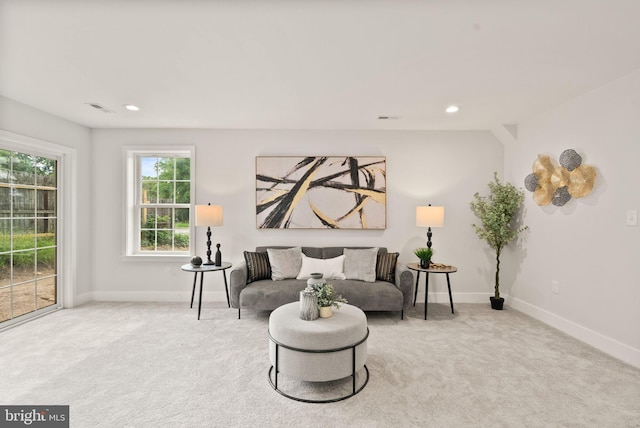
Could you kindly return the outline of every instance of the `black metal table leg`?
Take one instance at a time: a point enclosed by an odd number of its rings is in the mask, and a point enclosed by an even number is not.
[[[417,272],[416,279],[416,283],[414,295],[414,306],[416,305],[419,283],[420,273],[426,273],[425,283],[424,314],[424,319],[427,320],[428,304],[428,300],[429,274],[446,274],[447,284],[452,315],[455,313],[454,308],[449,274],[457,272],[458,268],[450,265],[437,264],[433,264],[428,268],[423,268],[417,263],[407,263],[407,269]]]
[[[198,308],[198,320],[200,320],[200,317],[202,300],[203,284],[204,272],[201,272],[200,283],[199,299]]]
[[[200,286],[198,308],[198,320],[200,319],[204,284],[203,286],[204,278],[204,274],[210,272],[221,271],[223,275],[225,287],[225,291],[227,300],[227,307],[231,307],[230,302],[229,285],[225,271],[233,266],[230,262],[222,262],[218,265],[206,265],[194,266],[190,263],[180,266],[183,271],[194,273],[190,307],[193,308],[195,297],[196,288],[198,280],[198,274],[200,274]]]
[[[356,393],[356,349],[354,346],[352,349],[352,394],[355,395]]]
[[[279,345],[277,342],[275,345],[275,388],[277,391],[278,387],[278,377],[279,369],[278,365],[279,361]]]
[[[230,300],[229,296],[228,285],[227,280],[226,273],[223,269],[222,273],[223,273],[225,287],[226,295],[228,306],[230,309]]]
[[[195,292],[197,279],[198,274],[197,271],[194,275],[194,279],[192,291],[191,302],[190,308],[193,308],[193,304]]]
[[[449,276],[448,272],[446,275],[448,288],[450,302],[452,315],[453,313],[454,315],[454,309],[452,297],[450,282]]]
[[[430,273],[426,272],[425,285],[425,295],[424,314],[424,320],[428,319],[427,318],[427,312],[428,292],[429,278],[429,274]]]

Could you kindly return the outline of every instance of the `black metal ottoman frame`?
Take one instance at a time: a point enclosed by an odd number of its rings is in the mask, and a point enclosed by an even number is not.
[[[286,397],[297,401],[311,403],[328,403],[342,401],[355,395],[362,391],[367,384],[369,379],[369,371],[365,363],[364,367],[366,375],[363,385],[356,389],[356,347],[366,341],[369,335],[369,330],[367,327],[367,332],[364,338],[355,344],[339,348],[324,350],[311,350],[292,347],[281,343],[274,339],[269,332],[269,339],[276,345],[275,352],[275,381],[272,380],[272,373],[274,369],[273,364],[270,368],[268,373],[270,385],[279,393]],[[314,400],[301,398],[293,396],[284,392],[278,388],[278,382],[279,346],[291,350],[304,353],[331,353],[351,349],[352,351],[352,392],[348,395],[332,399],[320,400]]]

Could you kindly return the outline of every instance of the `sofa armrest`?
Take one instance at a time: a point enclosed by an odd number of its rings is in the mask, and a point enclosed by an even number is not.
[[[241,291],[247,286],[248,270],[247,266],[244,260],[239,263],[231,270],[230,277],[230,303],[231,307],[235,308],[239,308],[239,296]]]
[[[398,262],[396,266],[395,275],[395,284],[401,291],[403,295],[403,309],[407,309],[412,306],[413,302],[413,285],[414,287],[413,278],[414,278],[410,270],[406,266],[405,264]]]

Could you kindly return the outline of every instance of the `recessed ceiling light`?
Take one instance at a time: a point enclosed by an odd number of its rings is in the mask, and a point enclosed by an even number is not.
[[[125,104],[124,106],[127,110],[134,111],[138,111],[141,109],[138,106],[130,104]]]
[[[455,105],[450,105],[452,106],[448,106],[445,111],[448,113],[455,113],[459,111],[459,106]]]

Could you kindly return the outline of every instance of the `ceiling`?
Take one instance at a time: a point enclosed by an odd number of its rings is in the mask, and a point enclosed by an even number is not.
[[[504,124],[515,124],[640,68],[640,1],[636,0],[245,0],[230,1],[200,0],[0,0],[0,95],[89,127],[279,129],[360,129],[489,130]],[[456,115],[443,112],[450,103],[462,107]],[[124,103],[137,104],[142,110],[134,113],[123,108]],[[96,102],[112,112],[106,114],[87,105]]]

